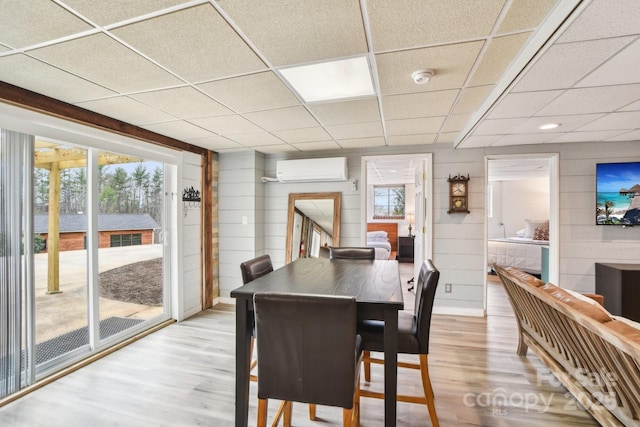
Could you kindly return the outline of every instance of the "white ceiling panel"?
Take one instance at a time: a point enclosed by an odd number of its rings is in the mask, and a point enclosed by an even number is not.
[[[640,0],[578,0],[575,8],[561,0],[450,0],[329,0],[321,2],[313,0],[145,0],[109,2],[94,0],[5,1],[0,37],[0,92],[12,103],[10,84],[81,106],[177,139],[224,152],[254,150],[266,153],[443,143],[459,148],[565,142],[624,140],[638,136],[638,116],[621,112],[640,112]],[[368,97],[338,101],[304,102],[283,79],[279,67],[364,56],[368,57],[376,94]],[[431,68],[436,73],[426,85],[417,85],[410,76],[415,70]],[[562,127],[550,132],[536,129],[543,122],[560,122]]]
[[[181,77],[195,82],[208,80],[230,75],[253,72],[266,69],[266,66],[215,10],[209,3],[199,6],[150,19],[113,30],[114,34],[155,61],[161,63]]]
[[[110,89],[121,92],[129,92],[150,90],[183,84],[184,83],[166,71],[104,34],[98,34],[68,41],[29,51],[30,55],[64,70]]]
[[[640,141],[640,130],[635,130],[637,131],[634,131],[623,133],[613,137],[605,139],[605,141]]]

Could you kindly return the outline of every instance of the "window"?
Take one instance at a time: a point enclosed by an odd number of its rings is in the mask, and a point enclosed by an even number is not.
[[[110,247],[130,246],[135,245],[141,245],[142,243],[141,234],[114,234],[110,236]]]
[[[374,186],[374,219],[404,219],[405,211],[405,190],[404,186]]]

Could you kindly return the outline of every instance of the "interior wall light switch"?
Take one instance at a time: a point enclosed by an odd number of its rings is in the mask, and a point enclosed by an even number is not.
[[[351,187],[352,192],[353,191],[357,191],[357,180],[353,179],[355,180],[352,180],[351,185],[352,183]]]
[[[242,216],[242,223],[243,225],[247,225],[248,224],[248,220],[247,216]]]

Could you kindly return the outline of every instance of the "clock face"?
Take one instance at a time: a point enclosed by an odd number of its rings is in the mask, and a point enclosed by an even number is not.
[[[466,192],[466,187],[464,183],[454,183],[452,186],[452,195],[457,196],[461,196],[465,194]]]

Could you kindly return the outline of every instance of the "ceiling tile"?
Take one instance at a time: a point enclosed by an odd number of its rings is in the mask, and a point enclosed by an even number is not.
[[[603,116],[602,114],[582,114],[584,115],[566,116],[550,116],[534,117],[527,119],[517,126],[511,129],[511,133],[518,134],[552,133],[573,131],[577,128],[586,124]],[[552,130],[540,130],[539,126],[549,123],[557,123],[561,126]]]
[[[286,152],[298,152],[299,150],[295,147],[291,145],[286,144],[282,144],[280,145],[260,146],[259,151],[266,154],[270,154]]]
[[[230,149],[243,149],[246,148],[237,143],[224,137],[218,136],[211,136],[213,137],[202,138],[187,140],[186,142],[211,150]]]
[[[636,39],[634,43],[625,48],[604,64],[578,83],[577,87],[610,85],[636,83],[640,83],[640,39]],[[620,38],[615,40],[621,43],[630,38]]]
[[[434,143],[436,138],[437,134],[433,134],[411,135],[407,135],[389,136],[387,139],[388,145],[392,146],[407,145],[413,145],[430,144]]]
[[[230,116],[224,116],[190,119],[189,122],[202,127],[220,135],[227,135],[262,132],[263,130],[248,120],[238,115],[232,115]]]
[[[523,93],[513,93],[506,95],[503,99],[498,102],[488,116],[490,118],[527,117],[532,115],[563,92],[558,90],[556,91],[533,92]]]
[[[620,109],[620,111],[640,111],[640,100],[635,102],[634,102]]]
[[[246,147],[242,147],[240,148],[236,148],[220,149],[214,150],[217,151],[219,153],[232,153],[243,152],[256,151]]]
[[[435,142],[438,143],[453,143],[458,134],[458,132],[442,132],[444,133],[439,133],[437,137]]]
[[[412,118],[435,116],[443,116],[448,114],[450,109],[458,94],[459,90],[447,90],[449,91],[428,92],[399,95],[384,96],[382,101],[385,120]]]
[[[176,88],[134,94],[129,96],[146,104],[164,111],[182,119],[196,118],[205,116],[228,115],[232,114],[233,112],[195,89],[191,87],[180,87]]]
[[[231,75],[258,71],[266,68],[264,64],[209,3],[118,28],[112,31],[115,35],[180,76],[193,82],[204,81]]]
[[[108,88],[120,92],[127,92],[142,91],[182,84],[184,83],[159,67],[104,34],[97,34],[30,51],[29,54],[53,65]]]
[[[442,90],[462,87],[479,53],[483,43],[479,41],[474,42],[389,53],[376,55],[376,62],[379,75],[381,95],[385,95]],[[434,70],[434,75],[426,85],[419,85],[415,83],[411,76],[413,72],[423,69],[430,69]]]
[[[152,124],[143,127],[157,133],[175,138],[179,140],[185,141],[190,139],[203,138],[214,136],[215,135],[211,132],[184,121],[179,120],[175,121]]]
[[[266,132],[262,132],[258,133],[254,133],[238,134],[230,135],[229,138],[238,143],[242,145],[251,147],[267,145],[278,145],[283,144],[283,141],[271,134]]]
[[[456,135],[458,131],[462,130],[467,123],[470,117],[470,114],[463,114],[459,115],[451,115],[447,117],[441,130],[442,132],[446,132],[450,133],[455,131]]]
[[[473,134],[476,135],[504,135],[510,132],[510,130],[516,126],[521,123],[527,119],[519,118],[507,118],[505,119],[495,119],[491,120],[489,119],[482,122],[474,129]]]
[[[547,52],[532,66],[514,87],[514,92],[533,91],[571,87],[577,82],[609,58],[614,53],[628,44],[633,38],[617,38],[611,39],[565,44],[557,44],[549,48]]]
[[[273,72],[264,72],[234,78],[215,81],[198,85],[197,87],[229,107],[241,113],[300,105],[297,98]]]
[[[97,24],[101,26],[104,26],[133,18],[173,6],[184,3],[184,0],[144,0],[126,1],[126,5],[121,1],[122,4],[98,0],[62,0],[65,4]]]
[[[0,25],[0,42],[7,46],[15,48],[22,48],[50,40],[59,38],[92,29],[93,27],[50,0],[30,0],[28,1],[3,1],[1,6],[2,10],[2,25]]]
[[[124,96],[117,96],[119,97],[108,98],[91,101],[76,103],[77,106],[109,116],[131,124],[140,126],[153,123],[172,121],[176,119],[175,117],[156,109]]]
[[[541,133],[531,134],[507,135],[501,136],[492,143],[492,146],[520,145],[535,144],[539,144],[548,142],[562,134],[558,133],[549,133],[545,134]]]
[[[292,144],[293,146],[301,151],[310,151],[331,150],[336,150],[341,148],[335,141],[319,141],[317,142],[309,142]]]
[[[447,1],[435,0],[423,0],[418,2],[410,0],[369,0],[367,4],[374,50],[377,52],[450,42],[488,36],[504,4],[504,0],[484,0],[481,7],[468,7],[464,0]]]
[[[397,120],[389,120],[385,122],[386,125],[387,135],[402,135],[431,134],[436,134],[440,129],[446,117],[442,116],[440,117],[435,117],[421,118]]]
[[[487,147],[492,145],[496,140],[500,138],[500,136],[496,135],[481,136],[477,135],[472,135],[466,139],[457,147],[462,148]]]
[[[266,56],[273,66],[280,66],[325,60],[333,58],[350,56],[367,53],[367,45],[359,2],[339,0],[324,0],[320,2],[313,0],[265,0],[257,2],[253,0],[217,1],[245,35],[251,39],[260,52]]]
[[[468,87],[464,89],[453,110],[453,114],[469,114],[475,112],[483,103],[487,97],[495,87],[494,85],[484,85],[486,86]]]
[[[640,84],[635,85],[627,85],[589,88],[570,89],[557,98],[536,114],[537,116],[563,114],[577,114],[607,112],[620,108],[630,103],[640,99]]]
[[[604,39],[614,37],[636,34],[638,33],[638,22],[640,19],[640,3],[636,0],[618,0],[614,1],[606,0],[595,0],[590,2],[586,9],[573,23],[569,29],[557,40],[561,43],[584,40]]]
[[[353,123],[368,122],[380,120],[380,113],[377,98],[369,98],[367,99],[362,99],[337,102],[308,104],[308,108],[323,125],[335,125]]]
[[[385,141],[383,137],[370,137],[368,138],[359,138],[347,139],[339,140],[338,142],[342,147],[346,149],[353,148],[363,148],[385,146]]]
[[[112,91],[37,60],[22,54],[0,57],[0,80],[21,87],[26,87],[35,92],[70,103],[117,95]]]
[[[472,86],[477,86],[497,83],[502,75],[511,64],[514,58],[529,38],[532,33],[522,33],[509,36],[494,38],[490,41],[487,49],[482,56],[481,60],[469,84]]]
[[[584,142],[599,141],[612,138],[616,136],[628,132],[624,131],[616,130],[618,131],[605,131],[583,132],[573,132],[562,135],[549,141],[555,143]]]
[[[346,139],[365,138],[379,136],[383,136],[383,130],[380,122],[370,122],[366,123],[362,123],[328,126],[326,127],[327,131],[336,139]]]
[[[330,140],[331,136],[321,127],[311,127],[313,128],[308,128],[288,130],[272,132],[274,135],[286,142],[291,144],[300,143],[317,142]]]
[[[245,117],[268,131],[275,131],[313,127],[318,126],[317,122],[309,112],[302,106],[291,107],[257,112],[245,114]]]
[[[511,2],[509,9],[498,29],[498,33],[501,34],[531,29],[535,28],[545,19],[557,2],[557,0],[522,0]]]
[[[605,139],[608,141],[639,141],[640,139],[640,130],[637,130],[625,133],[609,138]]]
[[[632,111],[628,112],[623,112],[611,113],[588,124],[579,128],[578,131],[595,131],[618,130],[628,130],[631,128],[640,128],[640,111]]]
[[[0,52],[5,52],[11,50],[10,48],[4,45],[0,44]]]

